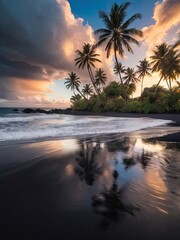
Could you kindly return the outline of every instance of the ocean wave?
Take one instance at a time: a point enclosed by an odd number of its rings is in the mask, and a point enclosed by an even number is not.
[[[17,140],[31,140],[43,138],[56,137],[66,138],[67,137],[85,136],[102,134],[106,134],[128,132],[134,131],[146,128],[155,127],[172,122],[168,120],[164,120],[145,118],[123,118],[113,117],[87,116],[53,115],[49,115],[39,114],[41,115],[26,116],[26,117],[22,115],[17,117],[11,118],[10,117],[0,118],[0,141]]]
[[[35,120],[40,120],[57,119],[61,119],[60,115],[56,114],[50,115],[44,114],[40,114],[27,116],[27,114],[22,114],[19,118],[19,113],[17,117],[17,114],[12,115],[14,114],[9,114],[9,116],[7,117],[0,117],[0,123],[22,122],[31,122]]]

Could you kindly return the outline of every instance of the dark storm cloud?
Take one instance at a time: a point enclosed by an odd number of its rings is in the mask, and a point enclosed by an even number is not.
[[[57,32],[61,31],[59,28],[61,23],[63,22],[61,9],[56,1],[50,0],[40,0],[34,1],[30,0],[0,0],[0,52],[6,60],[7,58],[6,65],[10,67],[17,69],[18,63],[13,65],[11,61],[21,62],[18,68],[18,72],[22,66],[22,69],[29,64],[38,65],[36,66],[51,68],[56,68],[61,67],[61,61],[59,57],[59,52],[56,51],[58,45],[60,41],[59,37],[59,33],[56,35]],[[26,67],[27,72],[31,73],[33,69],[30,66],[29,71]],[[41,70],[39,73],[41,77]],[[33,70],[37,71],[37,68]],[[3,75],[5,72],[4,68]]]
[[[37,66],[33,66],[29,64],[24,62],[12,61],[7,59],[0,55],[0,76],[3,77],[9,77],[28,78],[32,79],[36,78],[40,78],[40,76],[43,76],[43,70],[41,67]]]
[[[14,89],[14,96],[17,92],[17,96],[21,92],[16,86],[18,78],[20,82],[25,80],[30,82],[32,80],[39,81],[39,85],[44,81],[60,78],[64,78],[69,71],[76,71],[80,76],[83,81],[87,79],[87,73],[84,71],[80,71],[74,66],[75,50],[81,49],[84,42],[88,42],[92,44],[94,41],[93,29],[88,24],[84,25],[82,18],[75,18],[71,11],[71,10],[68,0],[0,0],[0,89],[0,98],[4,97],[7,94],[6,98],[11,97],[10,90],[8,89]],[[106,62],[102,67],[107,68],[108,64]],[[26,85],[28,91],[28,85]]]
[[[67,62],[62,52],[61,45],[67,35],[64,9],[62,7],[65,1],[43,0],[0,0],[0,76],[0,98],[7,98],[11,99],[14,98],[18,90],[15,85],[17,84],[17,79],[30,80],[34,79],[43,81],[51,78],[57,70],[61,74],[61,69],[65,70],[69,68],[72,62]]]

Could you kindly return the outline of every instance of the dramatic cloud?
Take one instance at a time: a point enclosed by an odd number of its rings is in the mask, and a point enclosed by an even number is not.
[[[155,5],[153,19],[155,20],[155,24],[147,27],[142,28],[144,34],[144,38],[145,44],[149,45],[148,46],[148,50],[147,55],[149,55],[154,47],[159,44],[162,43],[170,30],[174,27],[178,26],[180,23],[180,18],[178,13],[180,12],[180,1],[178,0],[164,0],[161,2],[157,2]]]
[[[18,0],[14,1],[10,0],[0,0],[0,85],[0,98],[5,99],[15,99],[18,95],[23,96],[26,94],[33,94],[37,93],[37,95],[45,94],[51,90],[48,87],[53,79],[63,79],[69,71],[76,71],[81,77],[83,81],[87,81],[87,76],[86,72],[78,70],[74,65],[75,50],[81,49],[84,42],[94,43],[95,41],[93,30],[88,24],[84,24],[83,19],[77,18],[72,14],[68,0],[39,0],[35,1],[29,0]],[[98,66],[104,67],[108,71],[108,75],[111,75],[108,65],[110,61],[105,60],[104,54],[100,49],[104,63]]]

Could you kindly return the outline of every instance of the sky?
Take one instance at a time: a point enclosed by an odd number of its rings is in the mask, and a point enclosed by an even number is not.
[[[102,21],[98,16],[98,10],[109,12],[113,3],[121,4],[125,1],[103,0],[17,0],[0,0],[0,107],[36,107],[65,108],[70,106],[70,99],[72,92],[66,89],[64,82],[69,72],[73,71],[77,73],[81,80],[82,84],[89,82],[87,71],[80,70],[74,65],[75,53],[77,49],[82,49],[83,43],[87,43],[94,44],[97,40],[97,36],[94,36],[94,30],[104,27]],[[131,4],[128,10],[127,18],[131,16],[135,13],[142,13],[142,18],[135,21],[132,25],[143,32],[143,36],[140,40],[140,46],[132,46],[134,54],[125,53],[124,59],[118,58],[126,67],[131,67],[135,68],[139,61],[150,56],[155,46],[165,41],[170,44],[172,44],[177,41],[180,30],[180,0],[162,0],[157,2],[156,0],[130,0]],[[102,63],[97,64],[97,68],[102,67],[107,74],[109,82],[116,80],[112,72],[113,60],[113,56],[107,59],[103,46],[98,49]],[[145,79],[144,83],[144,87],[148,87],[158,82],[158,76],[156,73],[153,77]],[[138,86],[136,96],[140,91],[140,86]]]

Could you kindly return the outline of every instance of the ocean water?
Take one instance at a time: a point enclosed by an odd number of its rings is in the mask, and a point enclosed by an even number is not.
[[[102,134],[113,134],[117,133],[130,132],[142,129],[160,126],[172,122],[168,120],[163,120],[147,118],[121,118],[115,117],[93,116],[77,116],[58,114],[54,114],[50,115],[46,114],[25,114],[20,111],[17,113],[12,111],[12,109],[2,108],[0,110],[0,141],[17,140],[34,140],[46,138],[63,138],[89,136],[94,136]]]

